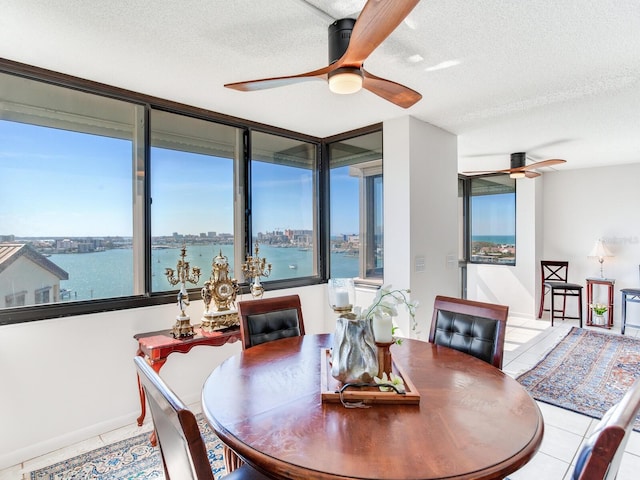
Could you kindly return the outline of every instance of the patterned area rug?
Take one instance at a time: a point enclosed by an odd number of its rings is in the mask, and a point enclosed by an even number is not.
[[[31,472],[30,476],[31,480],[80,480],[89,479],[112,480],[133,479],[137,480],[156,479],[164,479],[164,473],[162,462],[158,448],[150,445],[150,433],[145,433],[97,449],[92,451],[53,465]],[[206,444],[208,456],[216,480],[226,474],[222,455],[223,447],[221,442],[212,431],[202,416],[198,414],[198,424]]]
[[[595,418],[600,419],[609,408],[619,401],[637,377],[640,377],[640,339],[613,334],[601,333],[573,327],[569,333],[549,352],[545,358],[532,369],[518,377],[517,381],[523,385],[535,399],[550,404]],[[640,415],[635,423],[634,429],[640,432]]]

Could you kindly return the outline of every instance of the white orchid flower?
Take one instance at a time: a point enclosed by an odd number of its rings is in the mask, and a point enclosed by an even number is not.
[[[371,319],[375,318],[379,319],[385,315],[392,317],[398,316],[398,305],[404,305],[411,318],[411,329],[415,332],[417,328],[417,324],[415,319],[415,315],[418,302],[410,302],[408,299],[409,289],[396,289],[395,291],[391,285],[384,285],[376,291],[373,302],[370,306],[362,311],[354,309],[357,319]],[[396,343],[400,344],[401,340],[397,338]]]
[[[396,388],[398,392],[404,392],[406,391],[403,379],[399,376],[391,372],[388,376],[386,372],[383,372],[382,378],[374,377],[374,381],[378,384],[392,384]],[[393,391],[392,387],[384,386],[380,386],[379,389],[384,392]]]

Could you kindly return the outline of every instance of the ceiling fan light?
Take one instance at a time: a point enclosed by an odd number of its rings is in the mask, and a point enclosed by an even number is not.
[[[342,94],[350,94],[358,92],[362,88],[363,78],[359,69],[355,68],[339,68],[330,74],[329,79],[329,88],[333,93]]]
[[[510,178],[515,179],[525,178],[526,175],[525,172],[513,172],[511,173],[510,174]]]

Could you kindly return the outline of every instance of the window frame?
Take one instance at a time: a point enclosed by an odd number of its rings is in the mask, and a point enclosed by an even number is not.
[[[250,182],[250,137],[253,130],[314,144],[318,154],[318,169],[316,177],[318,195],[314,200],[314,212],[317,222],[314,226],[317,238],[324,239],[326,235],[325,207],[329,203],[326,176],[326,150],[323,139],[247,120],[96,82],[0,58],[0,73],[105,97],[143,106],[143,130],[142,161],[145,173],[143,181],[144,194],[143,221],[134,223],[143,231],[134,234],[134,241],[141,256],[137,261],[142,262],[143,279],[133,279],[144,284],[144,294],[104,299],[33,305],[22,307],[0,308],[0,325],[103,312],[165,304],[175,302],[176,292],[151,293],[151,228],[150,205],[150,178],[148,174],[150,163],[150,113],[153,109],[236,127],[243,131],[242,162],[235,180],[244,184],[241,209],[245,212],[242,221],[243,225],[234,225],[234,233],[244,247],[239,250],[243,252],[251,251],[251,229],[246,206],[251,205]],[[327,279],[326,254],[327,248],[324,241],[320,241],[317,255],[318,275],[264,282],[265,291],[325,283]],[[193,293],[195,299],[200,288],[191,288],[188,293]],[[242,284],[243,293],[249,292],[246,282]]]
[[[384,268],[380,275],[368,275],[367,264],[370,251],[369,246],[371,232],[369,226],[376,224],[371,220],[375,212],[367,207],[375,205],[374,198],[373,185],[369,189],[369,183],[373,184],[372,180],[378,177],[384,182],[383,169],[384,159],[382,158],[378,161],[353,165],[353,167],[360,170],[359,177],[360,186],[359,191],[359,199],[361,206],[359,221],[361,253],[359,260],[359,276],[354,278],[354,283],[359,286],[372,287],[382,286],[383,282]],[[330,186],[331,160],[329,151],[332,144],[375,133],[380,133],[383,137],[383,125],[379,123],[322,139],[325,151],[323,157],[324,162],[323,179],[326,183],[327,194],[325,207],[326,211],[326,217],[323,224],[325,230],[322,244],[326,250],[323,258],[326,260],[325,273],[326,279],[330,278],[331,266],[330,247],[331,243],[330,220],[330,203],[331,197]]]
[[[509,175],[499,173],[471,176],[459,175],[459,189],[462,182],[462,205],[463,217],[461,221],[463,248],[463,253],[459,261],[459,265],[463,269],[461,290],[463,298],[466,298],[466,266],[469,264],[491,266],[515,267],[517,263],[517,232],[517,181],[513,179],[514,187],[514,216],[513,221],[515,240],[515,254],[513,262],[482,262],[472,260],[472,237],[473,233],[472,224],[473,220],[472,215],[471,201],[472,195],[472,181],[476,179],[508,176]]]

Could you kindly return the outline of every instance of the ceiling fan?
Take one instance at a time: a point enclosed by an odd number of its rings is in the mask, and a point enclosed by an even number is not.
[[[330,90],[336,93],[354,93],[363,88],[403,108],[409,108],[422,98],[421,94],[401,84],[375,76],[364,69],[363,64],[368,57],[396,28],[419,2],[419,0],[388,1],[368,0],[356,21],[350,18],[338,20],[329,26],[329,65],[319,69],[296,75],[261,79],[225,84],[225,87],[241,91],[252,91],[278,87],[311,80],[328,80]]]
[[[511,153],[511,168],[502,170],[480,171],[472,171],[462,172],[465,174],[472,174],[505,173],[509,173],[511,178],[534,178],[540,176],[541,174],[533,170],[540,168],[561,164],[566,162],[566,160],[558,159],[549,159],[536,162],[526,165],[526,153],[524,152]]]

